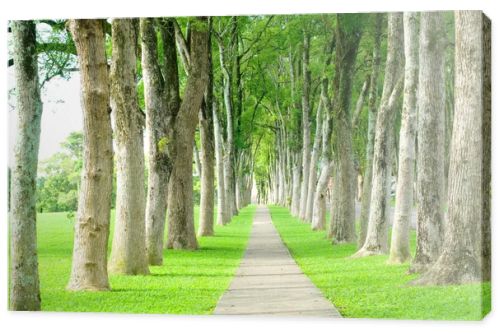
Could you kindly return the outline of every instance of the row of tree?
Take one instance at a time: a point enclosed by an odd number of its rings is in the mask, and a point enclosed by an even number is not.
[[[437,12],[376,14],[370,15],[338,14],[326,39],[322,32],[302,26],[301,59],[287,58],[291,72],[281,74],[288,79],[292,98],[276,123],[275,150],[271,155],[267,180],[259,180],[260,200],[290,207],[293,215],[310,224],[313,230],[327,229],[327,236],[335,243],[359,243],[354,258],[389,253],[388,263],[403,263],[411,260],[410,271],[424,274],[414,284],[459,284],[490,279],[490,105],[489,94],[490,34],[489,21],[480,12],[460,11],[454,13]],[[314,59],[321,70],[314,75],[310,58],[311,40],[323,45],[325,55]],[[410,229],[414,207],[416,211],[417,248],[413,260],[410,251]],[[355,199],[361,199],[360,228],[356,234]],[[293,96],[298,84],[301,91],[300,104]],[[294,120],[294,109],[301,108],[302,119]],[[395,210],[390,210],[392,189],[395,194]],[[389,239],[389,216],[393,215],[392,235]],[[385,50],[385,70],[380,74],[381,60]],[[326,227],[327,203],[330,208],[330,221]],[[359,95],[351,94],[355,86]],[[317,104],[315,116],[311,106]],[[301,79],[294,77],[301,70]],[[390,183],[397,178],[393,189]]]
[[[461,11],[456,13],[354,14],[285,16],[112,19],[106,20],[12,21],[12,61],[16,75],[16,106],[19,134],[11,176],[10,211],[11,239],[10,308],[37,310],[40,306],[36,240],[36,205],[38,150],[42,107],[40,93],[44,82],[57,75],[66,76],[77,69],[80,74],[84,123],[82,173],[78,186],[78,200],[70,290],[109,290],[108,272],[133,275],[149,273],[148,265],[162,265],[164,248],[197,249],[193,211],[193,160],[201,180],[199,235],[212,235],[214,223],[225,225],[251,200],[252,191],[258,201],[289,206],[294,214],[319,231],[328,227],[328,237],[335,242],[359,242],[357,257],[390,252],[390,262],[400,263],[409,260],[409,230],[412,207],[417,206],[417,252],[410,267],[415,271],[425,273],[420,283],[462,283],[489,278],[490,107],[489,102],[489,21],[478,12]],[[116,170],[116,220],[109,262],[107,256],[114,171]],[[387,238],[392,176],[397,176],[395,215],[390,246]],[[355,198],[361,199],[360,230],[357,236],[355,225]],[[52,37],[46,40],[37,33],[37,25],[50,25]],[[326,225],[328,207],[332,218]],[[168,238],[164,240],[167,220]]]

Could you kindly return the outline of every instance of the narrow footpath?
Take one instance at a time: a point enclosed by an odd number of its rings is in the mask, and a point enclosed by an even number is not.
[[[215,315],[261,315],[296,316],[300,315],[330,317],[342,317],[335,307],[323,296],[318,288],[305,276],[291,256],[271,221],[270,215],[267,207],[262,206],[257,208],[247,249],[243,259],[229,288],[220,299],[214,311]]]

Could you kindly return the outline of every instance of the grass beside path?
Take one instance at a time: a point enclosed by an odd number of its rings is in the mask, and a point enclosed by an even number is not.
[[[151,276],[110,276],[111,291],[103,292],[69,292],[64,290],[70,275],[73,237],[73,223],[69,222],[66,213],[44,213],[38,215],[38,247],[42,305],[42,310],[47,311],[146,313],[195,314],[211,314],[219,298],[228,287],[244,253],[252,223],[255,207],[251,206],[242,210],[238,216],[233,218],[231,223],[223,227],[215,226],[215,236],[198,238],[200,249],[196,251],[164,250],[164,265],[160,267],[150,267]],[[195,208],[195,221],[198,222],[198,208]]]
[[[408,265],[387,265],[385,255],[354,259],[349,258],[356,250],[356,244],[332,245],[323,232],[315,232],[306,224],[291,216],[288,209],[275,206],[269,206],[273,223],[294,258],[303,271],[323,293],[339,310],[344,317],[365,318],[468,320],[478,320],[491,309],[491,287],[490,283],[458,286],[422,287],[412,287],[405,284],[418,275],[407,275]],[[415,236],[413,232],[411,244],[414,252]]]

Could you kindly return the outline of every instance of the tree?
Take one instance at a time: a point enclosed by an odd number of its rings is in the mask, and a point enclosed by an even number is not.
[[[322,108],[323,104],[320,99],[318,106],[316,117],[316,127],[315,136],[314,140],[313,147],[310,159],[310,166],[308,187],[307,198],[305,221],[312,222],[313,210],[314,199],[318,176],[317,173],[317,165],[321,151],[320,152],[322,141],[322,115],[323,113]]]
[[[337,161],[336,176],[336,193],[338,197],[333,204],[332,232],[334,242],[342,243],[354,241],[356,237],[355,232],[355,201],[353,154],[352,149],[351,114],[352,80],[355,62],[362,33],[362,19],[359,15],[351,14],[336,14],[337,22],[335,33],[336,40],[335,53],[335,75],[333,81],[333,87],[335,94],[333,107],[334,111],[333,119],[334,125],[334,139],[335,157]]]
[[[383,91],[380,104],[380,108],[377,114],[374,142],[371,200],[368,223],[367,234],[364,244],[353,256],[358,257],[384,253],[388,251],[387,217],[388,213],[389,181],[391,176],[393,132],[396,113],[396,104],[403,87],[403,29],[403,13],[390,13],[388,20],[388,47]]]
[[[453,135],[450,150],[449,190],[448,195],[448,210],[444,230],[444,240],[441,253],[436,261],[422,277],[412,283],[421,285],[432,284],[462,284],[482,281],[482,248],[483,202],[488,193],[483,193],[483,144],[489,145],[483,142],[483,119],[485,110],[489,102],[484,100],[484,91],[490,88],[484,85],[484,74],[491,69],[484,67],[489,52],[487,46],[490,32],[483,29],[484,20],[488,20],[480,11],[456,11],[455,16],[455,109],[453,127]]]
[[[445,92],[444,69],[445,51],[446,47],[444,18],[442,12],[426,12],[421,14],[419,61],[418,121],[417,166],[417,239],[416,254],[410,268],[410,272],[423,272],[435,261],[440,254],[443,234],[444,203],[444,140],[445,136],[444,129]]]
[[[310,143],[311,140],[310,135],[310,101],[311,72],[309,67],[310,53],[310,44],[311,36],[309,32],[303,31],[302,56],[302,74],[303,78],[302,89],[302,133],[303,137],[302,148],[302,179],[300,197],[300,204],[299,219],[306,220],[307,201],[308,187],[309,183],[310,161],[311,150]]]
[[[201,164],[202,168],[201,179],[200,218],[198,235],[203,236],[213,235],[214,215],[214,156],[215,152],[214,141],[214,125],[212,108],[213,106],[213,75],[212,62],[211,39],[209,34],[208,71],[208,82],[199,116],[200,128],[201,150]],[[211,20],[210,18],[209,27],[211,32]]]
[[[169,182],[169,193],[176,195],[168,197],[168,231],[167,248],[182,249],[196,249],[198,246],[194,229],[192,186],[192,174],[193,142],[198,118],[198,114],[208,82],[208,50],[209,30],[207,18],[200,17],[192,20],[190,36],[190,68],[187,82],[179,112],[174,121],[171,149],[175,158],[172,162],[172,169]]]
[[[415,155],[416,117],[416,113],[418,74],[418,13],[412,12],[405,12],[404,17],[405,69],[403,105],[399,144],[399,164],[396,197],[396,203],[391,240],[390,256],[388,261],[391,263],[403,263],[410,259],[409,230],[410,221],[412,216],[413,202],[413,190]]]
[[[136,89],[136,65],[137,23],[131,19],[113,19],[112,24],[112,59],[109,79],[110,83],[111,107],[114,116],[115,128],[117,188],[116,209],[116,220],[109,266],[109,272],[130,275],[140,275],[149,274],[145,234],[145,200],[144,175],[143,114],[139,108]]]
[[[84,161],[78,205],[77,219],[75,227],[72,268],[67,290],[109,290],[107,267],[107,247],[108,243],[112,188],[113,158],[112,136],[109,101],[108,71],[105,50],[105,43],[104,22],[100,20],[69,20],[69,27],[77,49],[81,78],[82,104],[84,124]]]
[[[172,139],[173,121],[178,113],[180,104],[178,71],[175,44],[175,36],[174,23],[172,19],[157,20],[150,18],[141,18],[140,22],[141,42],[142,55],[141,60],[143,77],[146,114],[146,131],[148,138],[148,180],[146,210],[146,244],[149,265],[161,265],[163,261],[163,244],[168,194],[168,180],[170,176],[172,165],[171,159],[173,158],[168,152],[168,147]],[[163,66],[161,67],[158,59],[159,55],[156,26],[160,32],[163,49]]]
[[[218,205],[217,210],[217,225],[226,225],[229,221],[228,213],[226,209],[227,207],[226,200],[225,198],[226,194],[224,182],[224,172],[223,147],[222,140],[223,142],[221,127],[219,121],[217,107],[217,103],[214,99],[212,109],[213,114],[214,132],[214,136],[215,152],[217,176],[217,201]]]
[[[375,131],[377,116],[378,79],[380,70],[380,66],[381,56],[380,56],[382,29],[385,14],[378,13],[374,14],[374,22],[372,64],[372,68],[370,76],[370,84],[368,102],[368,126],[366,150],[366,159],[363,181],[363,185],[360,216],[359,220],[360,224],[360,233],[358,239],[358,248],[363,247],[366,237],[368,222],[368,217],[370,209],[372,185],[373,155]]]
[[[38,155],[42,109],[39,84],[36,48],[36,24],[32,21],[12,21],[11,26],[14,51],[14,66],[16,85],[17,128],[19,132],[15,147],[14,163],[11,174],[10,215],[10,289],[9,310],[35,311],[40,310],[41,305],[38,266],[36,227],[36,188]]]

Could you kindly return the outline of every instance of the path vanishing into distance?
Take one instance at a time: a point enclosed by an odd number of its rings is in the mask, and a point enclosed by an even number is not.
[[[301,315],[331,317],[342,317],[332,303],[323,296],[320,291],[301,270],[291,256],[272,223],[268,208],[260,205],[255,214],[250,239],[243,259],[229,288],[220,299],[213,314],[220,315],[275,315],[294,316]]]

